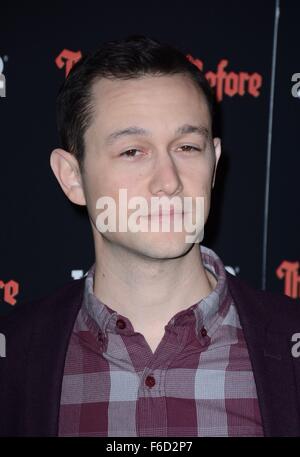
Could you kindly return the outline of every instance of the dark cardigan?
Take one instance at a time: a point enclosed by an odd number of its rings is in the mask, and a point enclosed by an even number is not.
[[[73,326],[82,302],[85,278],[71,281],[47,297],[21,304],[9,315],[1,319],[0,330],[6,337],[6,357],[0,358],[0,436],[57,436],[61,391],[66,353]],[[245,282],[227,273],[229,287],[239,314],[252,365],[265,436],[300,436],[300,357],[296,358],[291,355],[292,335],[300,332],[300,300],[294,300],[282,295],[255,290]]]

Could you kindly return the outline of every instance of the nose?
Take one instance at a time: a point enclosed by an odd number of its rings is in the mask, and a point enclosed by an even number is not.
[[[152,178],[150,182],[150,190],[153,195],[159,195],[161,194],[172,195],[180,193],[182,191],[183,187],[181,180],[179,176],[177,168],[171,156],[166,153],[161,153],[157,158],[155,166],[155,170],[153,174]]]

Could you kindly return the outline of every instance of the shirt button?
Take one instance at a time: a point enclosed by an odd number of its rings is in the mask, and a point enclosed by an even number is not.
[[[202,327],[200,332],[202,337],[206,337],[207,335],[207,329],[206,331],[205,327]]]
[[[124,320],[122,319],[118,319],[116,323],[117,327],[120,329],[124,329],[126,326],[126,324]]]
[[[155,384],[155,378],[152,376],[147,376],[146,381],[145,379],[145,383],[148,387],[152,388]]]

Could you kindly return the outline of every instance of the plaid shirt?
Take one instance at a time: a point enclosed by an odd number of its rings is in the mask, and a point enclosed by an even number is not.
[[[263,436],[261,420],[252,368],[239,318],[227,285],[224,265],[213,250],[200,246],[204,267],[215,275],[217,282],[215,289],[204,299],[174,315],[165,327],[165,333],[154,354],[141,333],[135,333],[131,321],[100,301],[93,293],[93,284],[95,264],[89,269],[85,282],[84,300],[74,326],[66,357],[62,388],[59,424],[59,436],[149,436],[153,437],[184,436]]]

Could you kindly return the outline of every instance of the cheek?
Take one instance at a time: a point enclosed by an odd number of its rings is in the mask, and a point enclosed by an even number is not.
[[[207,164],[206,162],[206,166],[201,169],[199,175],[199,179],[204,190],[205,188],[206,192],[210,192],[212,184],[212,181],[214,169],[214,163],[212,160]]]
[[[199,171],[193,175],[193,189],[191,189],[191,180],[187,180],[187,187],[200,195],[206,195],[210,192],[213,173],[213,169],[211,168],[205,167],[201,167],[197,170]]]

